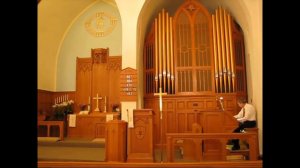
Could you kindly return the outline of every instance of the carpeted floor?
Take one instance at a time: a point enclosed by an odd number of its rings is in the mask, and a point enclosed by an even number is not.
[[[105,144],[103,140],[99,140],[85,139],[69,139],[67,138],[63,141],[56,141],[56,142],[44,140],[42,139],[38,140],[38,160],[44,160],[51,161],[49,160],[62,161],[104,161],[105,157]]]
[[[43,139],[39,139],[38,144],[38,160],[41,161],[98,161],[104,161],[105,159],[105,141],[102,139],[88,139],[90,140],[84,139],[73,139],[67,138],[63,141],[52,141]],[[161,152],[160,150],[156,150],[154,151],[155,155],[155,161],[160,163],[161,159]],[[166,161],[166,153],[167,152],[163,151],[163,161]],[[179,161],[184,161],[182,158],[181,160],[179,155],[180,155],[178,150],[176,158],[179,158]]]
[[[53,141],[41,139],[38,140],[38,160],[41,161],[93,161],[100,162],[105,160],[105,141],[102,139],[95,139],[97,140],[89,139],[71,139],[67,138],[63,141]],[[174,162],[195,162],[195,160],[187,159],[181,156],[180,151],[175,150],[174,157]],[[158,149],[154,151],[155,157],[155,162],[161,162],[161,151],[162,150]],[[166,153],[164,150],[162,153],[163,162],[167,161],[166,160]],[[230,160],[237,160],[236,155],[231,157],[226,159]]]

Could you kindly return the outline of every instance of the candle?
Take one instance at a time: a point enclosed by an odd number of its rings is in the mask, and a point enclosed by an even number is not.
[[[68,98],[68,94],[67,96],[67,100],[70,100]]]
[[[90,95],[88,99],[88,104],[90,104]]]
[[[104,98],[104,112],[106,112],[106,95]]]

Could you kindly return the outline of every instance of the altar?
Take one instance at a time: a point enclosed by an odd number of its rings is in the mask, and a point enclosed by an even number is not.
[[[86,139],[99,138],[104,138],[105,136],[105,127],[106,119],[107,115],[112,114],[114,120],[120,118],[120,113],[118,112],[107,112],[105,113],[101,113],[89,115],[76,115],[75,127],[70,127],[69,124],[70,114],[68,117],[68,121],[67,136],[70,138],[82,138]]]

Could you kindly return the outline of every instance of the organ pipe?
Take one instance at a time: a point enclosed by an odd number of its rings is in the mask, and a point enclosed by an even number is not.
[[[214,61],[215,78],[216,91],[218,94],[219,90],[219,82],[218,61],[217,45],[216,38],[216,32],[215,28],[216,29],[215,25],[216,20],[214,15],[212,15],[212,27],[213,31],[212,29],[213,33],[213,49],[214,49],[213,51],[215,56]]]
[[[220,93],[235,92],[235,75],[233,51],[232,28],[232,20],[231,16],[227,13],[225,9],[219,7],[215,10],[215,14],[212,15],[213,38],[214,56],[215,64],[215,76],[216,92]]]
[[[156,75],[158,76],[157,80],[160,82],[156,82],[155,87],[155,91],[157,91],[161,87],[163,92],[166,92],[170,94],[174,93],[174,65],[173,60],[174,62],[173,53],[173,37],[172,30],[173,26],[172,19],[167,12],[163,9],[159,14],[156,22],[157,22],[155,26],[155,57],[157,61],[155,63],[159,65],[158,69],[156,66]]]

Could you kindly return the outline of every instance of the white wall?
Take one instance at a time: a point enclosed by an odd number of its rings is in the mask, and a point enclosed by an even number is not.
[[[245,5],[248,15],[249,20],[247,20],[249,26],[247,30],[244,31],[245,35],[245,41],[247,42],[246,47],[246,59],[247,75],[248,97],[249,102],[253,104],[256,108],[257,112],[257,120],[259,131],[259,138],[260,154],[262,154],[263,142],[262,136],[263,130],[263,126],[262,122],[263,118],[263,109],[262,90],[263,92],[262,83],[262,61],[263,57],[262,52],[262,0],[242,0]]]
[[[122,52],[121,36],[122,32],[121,19],[117,8],[110,5],[101,1],[97,1],[99,2],[95,4],[82,13],[74,22],[66,32],[64,39],[62,39],[62,43],[59,52],[57,63],[57,76],[56,91],[76,91],[76,57],[91,57],[91,48],[109,48],[109,56],[120,56]],[[92,35],[86,30],[85,25],[86,21],[91,17],[95,15],[98,12],[104,12],[108,14],[117,18],[117,22],[116,26],[111,33],[105,36],[101,37],[96,37]]]
[[[137,27],[137,19],[138,17],[143,4],[144,4],[144,0],[134,0],[136,1],[128,0],[115,0],[119,9],[122,20],[122,32],[123,30],[122,37],[122,56],[124,57],[122,61],[122,69],[129,67],[136,69],[136,59],[137,55],[136,53]]]

